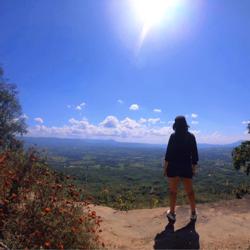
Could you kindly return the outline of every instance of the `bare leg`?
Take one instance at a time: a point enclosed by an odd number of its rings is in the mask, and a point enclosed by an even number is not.
[[[191,212],[195,212],[196,207],[195,202],[195,195],[193,189],[192,179],[188,178],[182,178],[182,179],[184,186],[186,192],[188,197],[191,209]]]
[[[177,194],[177,190],[179,182],[179,177],[168,177],[169,188],[170,194],[170,212],[174,213],[175,211],[176,202]]]

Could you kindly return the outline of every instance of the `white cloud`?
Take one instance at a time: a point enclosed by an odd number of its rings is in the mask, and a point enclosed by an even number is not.
[[[242,121],[242,124],[245,125],[250,124],[250,120],[246,121]]]
[[[161,119],[159,118],[147,118],[149,119],[144,118],[140,118],[138,121],[138,123],[143,124],[149,123],[150,124],[154,124],[159,123],[159,122],[163,124],[164,123],[166,122],[161,122]]]
[[[49,127],[39,124],[29,128],[29,136],[48,137],[71,138],[80,138],[103,139],[114,139],[118,141],[131,142],[154,143],[160,143],[167,144],[169,136],[173,131],[171,125],[166,126],[158,126],[161,124],[156,121],[157,125],[154,124],[152,119],[158,119],[156,118],[142,118],[138,120],[135,120],[128,117],[120,120],[116,117],[112,115],[107,117],[97,125],[91,123],[85,118],[78,120],[74,118],[69,119],[68,123],[62,126],[58,127],[55,126]],[[190,132],[196,135],[196,138],[199,143],[207,143],[220,144],[231,143],[236,141],[249,139],[250,135],[242,133],[242,134],[229,135],[216,132],[204,134],[199,130],[190,130]],[[168,122],[171,124],[172,121]]]
[[[169,136],[173,131],[171,127],[167,126],[163,126],[165,127],[156,128],[152,128],[150,131],[150,134],[156,136],[163,136],[163,137],[167,135]]]
[[[246,135],[250,134],[249,131],[250,130],[245,130],[244,133]],[[248,140],[249,140],[249,139],[248,138]]]
[[[160,118],[149,118],[148,121],[149,123],[156,124],[158,122],[160,122]]]
[[[32,136],[51,137],[72,138],[76,138],[109,139],[113,139],[121,141],[134,142],[159,143],[166,143],[170,134],[172,130],[170,127],[166,127],[156,128],[147,125],[149,119],[142,118],[138,121],[132,119],[128,117],[124,119],[120,120],[114,116],[107,116],[104,120],[97,125],[92,124],[86,119],[78,120],[74,118],[69,119],[68,124],[60,127],[48,127],[43,125],[39,125],[29,128],[29,135]],[[144,123],[146,119],[147,123]]]
[[[193,118],[197,118],[198,116],[198,114],[192,113],[191,116]]]
[[[76,106],[76,110],[80,110],[79,111],[83,109],[86,105],[85,101],[84,103],[83,101],[82,103]]]
[[[129,109],[134,111],[139,110],[139,105],[137,104],[132,104],[129,108]]]
[[[19,117],[22,119],[28,120],[29,119],[28,115],[24,114],[23,114]]]
[[[156,113],[161,113],[163,111],[160,109],[156,108],[152,111]]]
[[[141,124],[145,124],[147,121],[148,120],[144,118],[140,118],[138,122]]]
[[[89,124],[88,120],[83,118],[82,120],[77,120],[73,118],[71,118],[70,120],[69,118],[69,123],[71,124],[73,128],[77,128],[84,129],[88,127],[89,125]]]
[[[122,127],[124,127],[130,129],[139,128],[141,126],[140,123],[139,123],[136,121],[127,117],[125,119],[120,122]]]
[[[42,123],[40,124],[44,123],[44,120],[42,118],[38,117],[33,119],[35,120],[34,121],[38,122],[36,123]]]
[[[197,121],[191,121],[191,125],[192,124],[196,125],[200,123]]]
[[[108,128],[114,128],[118,127],[119,123],[119,120],[114,116],[107,116],[100,124],[100,126]]]
[[[116,101],[120,104],[123,104],[125,102],[123,100],[119,99]]]
[[[243,134],[236,134],[230,135],[222,134],[217,131],[207,134],[204,134],[200,133],[197,135],[197,139],[199,143],[219,144],[226,144],[231,143],[242,140],[249,140],[250,138],[250,136],[246,134],[242,133]]]
[[[199,130],[190,130],[190,132],[196,135],[200,134],[201,131]]]
[[[16,123],[18,121],[23,120],[27,120],[30,118],[25,114],[20,115],[18,118],[16,118],[12,119],[12,122]]]

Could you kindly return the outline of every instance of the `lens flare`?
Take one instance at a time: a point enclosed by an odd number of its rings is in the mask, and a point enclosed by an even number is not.
[[[182,4],[183,0],[131,0],[136,13],[136,15],[139,20],[142,24],[142,29],[139,40],[139,47],[141,46],[150,29],[154,26],[160,25],[170,19],[177,15],[178,9]]]

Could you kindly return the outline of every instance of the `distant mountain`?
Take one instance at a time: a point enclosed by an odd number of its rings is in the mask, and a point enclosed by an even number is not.
[[[92,146],[119,147],[159,147],[162,145],[154,144],[133,143],[120,142],[113,140],[108,140],[88,139],[81,139],[55,138],[49,137],[51,138],[39,137],[22,137],[21,139],[27,146],[31,146],[34,145],[43,147],[46,146],[57,146],[64,145],[77,147],[82,146]]]
[[[210,144],[202,143],[198,144],[198,147],[201,148],[212,148],[216,147],[216,148],[220,147],[233,148],[239,146],[242,142],[243,141],[238,141],[233,143],[227,144]]]
[[[33,145],[40,147],[56,147],[61,146],[76,147],[89,146],[110,147],[114,147],[135,148],[165,148],[167,144],[156,144],[136,143],[120,142],[113,140],[109,140],[87,139],[73,139],[46,137],[48,138],[42,137],[21,137],[20,139],[24,142],[26,147],[35,146]],[[242,141],[238,141],[230,144],[208,144],[202,143],[198,144],[198,148],[202,149],[211,148],[233,148],[241,144]]]

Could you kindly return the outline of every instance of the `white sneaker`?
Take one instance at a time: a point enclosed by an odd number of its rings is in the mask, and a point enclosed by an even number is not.
[[[196,209],[195,211],[191,212],[190,219],[192,221],[196,221],[197,220],[197,216],[198,214]]]
[[[169,221],[171,222],[175,222],[176,220],[176,214],[172,212],[171,213],[169,209],[167,212],[167,215],[166,215]]]

